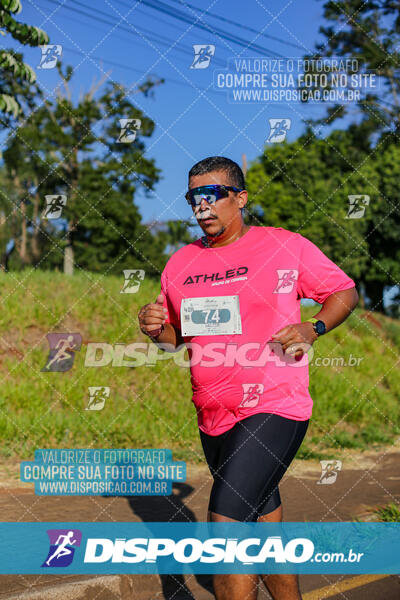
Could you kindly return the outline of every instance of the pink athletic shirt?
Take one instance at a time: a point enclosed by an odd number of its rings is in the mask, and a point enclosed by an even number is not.
[[[313,401],[309,393],[308,362],[307,353],[299,362],[282,354],[280,343],[268,344],[271,336],[287,325],[301,322],[300,298],[310,298],[321,304],[333,293],[354,287],[355,283],[314,244],[302,235],[282,228],[252,226],[243,236],[227,246],[212,248],[204,247],[201,238],[176,251],[169,259],[161,276],[161,291],[164,295],[164,305],[168,311],[166,321],[181,330],[181,302],[183,298],[193,298],[237,295],[239,300],[242,334],[194,335],[183,338],[188,349],[193,393],[192,399],[197,411],[199,429],[210,435],[219,435],[233,427],[235,423],[253,414],[266,412],[297,420],[307,420],[311,417]]]

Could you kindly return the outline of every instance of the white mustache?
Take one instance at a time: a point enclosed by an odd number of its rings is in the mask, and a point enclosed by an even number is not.
[[[207,212],[209,213],[204,214],[200,217],[201,216],[197,216],[197,218],[199,221],[204,220],[211,218],[215,218],[214,215],[211,214],[211,212]]]

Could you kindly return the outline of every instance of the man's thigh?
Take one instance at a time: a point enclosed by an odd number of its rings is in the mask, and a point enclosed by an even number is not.
[[[209,510],[239,521],[256,521],[258,516],[271,513],[281,505],[278,484],[294,455],[302,435],[299,435],[297,422],[282,418],[277,415],[262,413],[245,419],[237,423],[225,440],[221,449],[218,466],[214,475],[214,484],[211,492]]]

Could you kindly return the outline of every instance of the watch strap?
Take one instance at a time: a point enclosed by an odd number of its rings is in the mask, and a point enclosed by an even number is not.
[[[156,339],[164,330],[165,328],[163,323],[158,329],[154,330],[151,331],[153,332],[147,332],[143,331],[144,334],[152,339]]]
[[[318,319],[314,317],[312,317],[308,319],[307,318],[306,322],[311,322],[313,325],[314,332],[316,333],[317,337],[319,337],[319,335],[317,331],[316,330],[315,324],[317,323]]]

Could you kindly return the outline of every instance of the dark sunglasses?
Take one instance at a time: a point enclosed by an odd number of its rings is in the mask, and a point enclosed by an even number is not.
[[[229,196],[229,191],[233,191],[237,193],[243,191],[243,190],[233,186],[219,185],[207,185],[190,189],[185,195],[188,204],[194,207],[201,205],[201,201],[204,199],[210,204],[214,204],[218,200]]]

